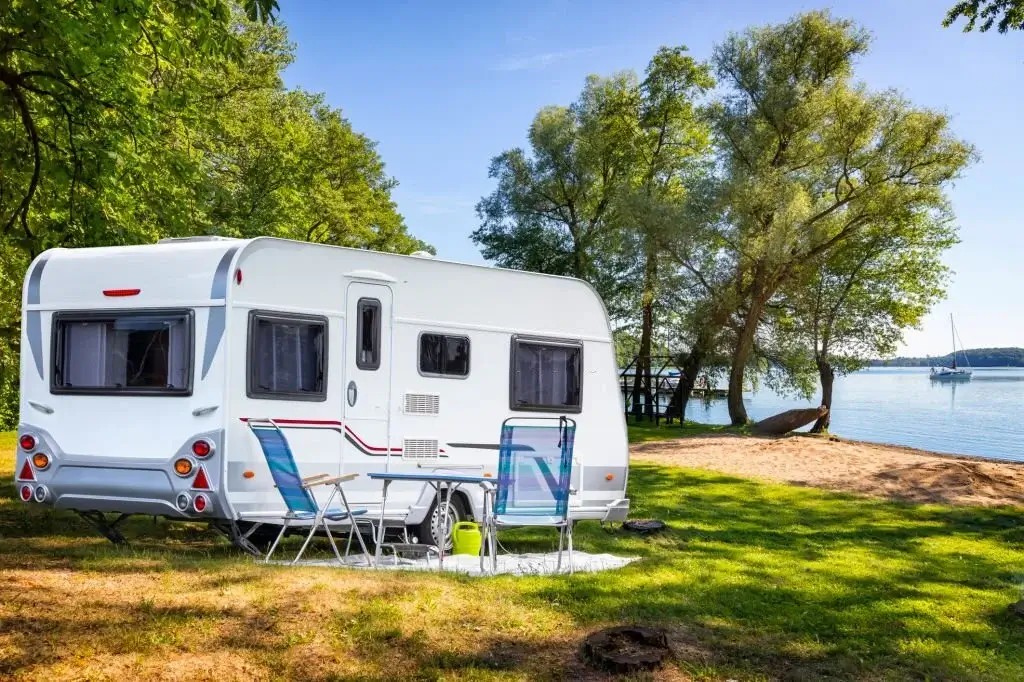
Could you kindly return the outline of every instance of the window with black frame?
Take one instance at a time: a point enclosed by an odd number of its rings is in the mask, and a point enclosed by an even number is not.
[[[421,333],[419,340],[419,371],[422,375],[459,378],[468,376],[469,372],[470,350],[470,341],[468,337],[462,336],[455,336],[433,333]]]
[[[582,385],[582,344],[569,342],[519,339],[514,337],[512,341],[512,357],[510,399],[510,408],[514,410],[551,411],[574,413],[581,411]]]
[[[326,396],[326,347],[327,319],[253,312],[250,318],[250,340],[248,390],[250,397],[285,400],[324,400]]]
[[[380,365],[381,311],[380,300],[361,297],[357,303],[357,325],[356,364],[359,369],[373,371],[379,369]]]
[[[185,310],[157,311],[58,312],[54,317],[54,342],[51,391],[55,393],[103,393],[188,395],[191,391],[192,373],[192,312]]]

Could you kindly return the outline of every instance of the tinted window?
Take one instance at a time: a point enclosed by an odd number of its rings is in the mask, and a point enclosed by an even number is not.
[[[357,302],[357,322],[358,326],[357,341],[357,368],[365,370],[377,370],[380,365],[380,354],[381,308],[379,300],[363,298]]]
[[[125,311],[96,314],[59,313],[55,315],[54,358],[51,389],[56,392],[73,392],[186,394],[190,391],[192,343],[191,315],[188,311],[158,312]]]
[[[325,354],[326,348],[326,320],[253,313],[250,325],[250,355],[249,394],[257,398],[323,400],[326,395]]]
[[[462,377],[467,376],[469,372],[469,339],[465,337],[425,333],[420,335],[419,364],[419,371],[423,374]]]
[[[511,409],[574,412],[580,412],[581,406],[582,345],[577,344],[519,340],[513,339],[512,346]]]

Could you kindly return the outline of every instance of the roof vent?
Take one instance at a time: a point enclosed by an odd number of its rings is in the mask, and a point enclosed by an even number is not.
[[[412,252],[411,256],[415,257],[426,258],[434,258],[434,254],[433,254],[428,251],[422,250]]]
[[[213,235],[194,235],[196,236],[182,237],[176,237],[162,238],[158,240],[157,244],[168,243],[208,242],[219,241],[239,241],[236,238]]]

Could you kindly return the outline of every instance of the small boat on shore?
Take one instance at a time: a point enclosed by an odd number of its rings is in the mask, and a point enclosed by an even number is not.
[[[967,367],[957,367],[957,340],[958,336],[953,319],[952,313],[950,317],[953,343],[953,349],[951,365],[950,367],[931,368],[930,377],[930,381],[949,382],[955,382],[970,381],[972,377],[972,370],[970,366],[969,360],[964,351],[962,341],[960,351],[963,355]]]

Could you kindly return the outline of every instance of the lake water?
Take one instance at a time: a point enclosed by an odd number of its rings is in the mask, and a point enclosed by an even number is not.
[[[844,438],[902,445],[940,452],[1024,461],[1024,368],[975,369],[971,382],[943,383],[929,381],[928,368],[872,368],[836,379],[831,431]],[[743,395],[749,417],[758,420],[788,409],[814,406],[819,403],[780,396],[768,390]],[[729,423],[728,412],[724,399],[707,404],[691,399],[687,409],[687,419],[708,423]]]

